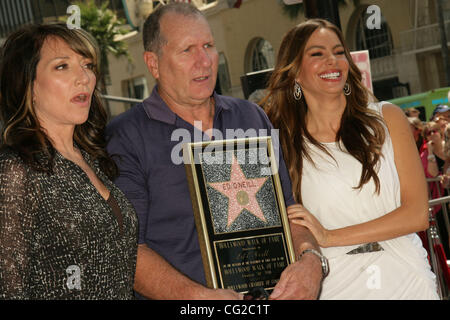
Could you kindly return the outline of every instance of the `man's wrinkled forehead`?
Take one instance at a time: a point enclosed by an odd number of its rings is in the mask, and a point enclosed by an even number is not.
[[[179,31],[184,31],[185,29],[183,22],[187,20],[193,21],[203,25],[205,29],[211,33],[211,29],[207,20],[203,15],[199,14],[191,14],[187,15],[175,12],[168,12],[161,18],[160,23],[160,39],[163,46],[167,44],[170,40],[176,36]]]

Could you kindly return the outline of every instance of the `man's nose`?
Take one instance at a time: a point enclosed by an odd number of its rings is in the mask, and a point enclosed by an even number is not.
[[[208,48],[203,48],[203,47],[197,51],[197,63],[198,63],[202,66],[208,67],[212,64],[212,60],[209,51],[208,53]]]

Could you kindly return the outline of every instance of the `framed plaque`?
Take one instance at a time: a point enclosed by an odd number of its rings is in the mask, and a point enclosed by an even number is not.
[[[184,145],[183,154],[205,272],[208,287],[230,289],[243,293],[262,288],[269,292],[273,289],[287,265],[295,261],[295,256],[280,182],[271,137],[249,138],[191,143]]]

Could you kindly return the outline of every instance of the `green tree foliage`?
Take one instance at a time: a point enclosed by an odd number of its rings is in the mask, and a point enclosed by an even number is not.
[[[78,1],[73,4],[79,6],[81,14],[80,27],[90,33],[96,39],[100,52],[100,70],[102,74],[101,80],[101,89],[103,93],[106,93],[106,87],[105,76],[109,75],[109,69],[108,54],[110,53],[116,57],[126,57],[131,63],[131,60],[126,42],[122,40],[118,41],[116,38],[129,32],[122,27],[126,25],[125,19],[119,19],[115,13],[112,10],[108,9],[108,1],[103,2],[99,7],[94,0],[88,0],[86,1]]]

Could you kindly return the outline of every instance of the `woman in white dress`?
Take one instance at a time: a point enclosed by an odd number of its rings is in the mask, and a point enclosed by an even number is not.
[[[424,247],[415,232],[428,229],[428,218],[427,187],[420,159],[408,122],[401,109],[391,104],[369,102],[371,95],[362,84],[362,74],[352,60],[340,30],[325,20],[311,19],[295,27],[286,34],[280,48],[277,64],[269,82],[269,93],[263,104],[274,126],[279,129],[280,143],[291,176],[294,194],[298,204],[288,207],[288,214],[291,221],[307,228],[313,233],[329,262],[330,273],[323,281],[320,299],[438,299],[435,275],[431,272]]]

